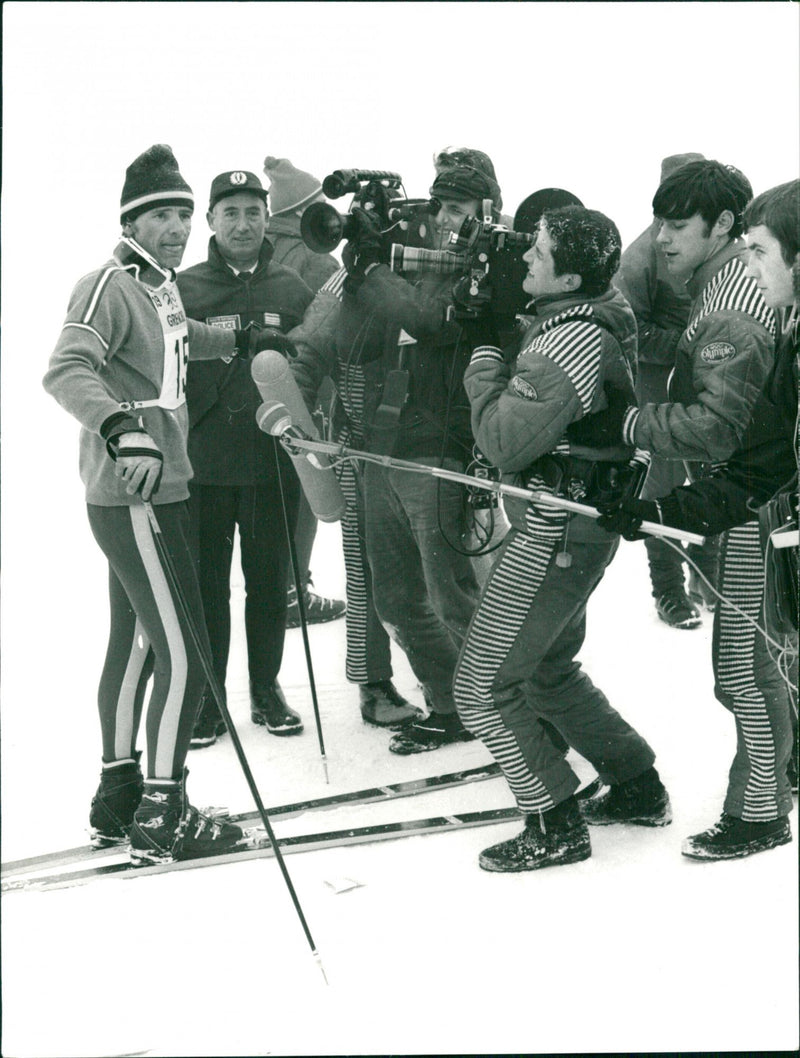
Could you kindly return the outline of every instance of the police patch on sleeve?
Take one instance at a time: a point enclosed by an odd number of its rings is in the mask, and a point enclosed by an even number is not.
[[[725,342],[714,342],[708,344],[701,349],[699,354],[702,361],[709,364],[713,364],[723,362],[729,359],[735,355],[736,349],[732,344]]]
[[[527,400],[534,401],[538,399],[537,393],[532,385],[519,375],[515,375],[511,380],[510,387],[517,395]]]

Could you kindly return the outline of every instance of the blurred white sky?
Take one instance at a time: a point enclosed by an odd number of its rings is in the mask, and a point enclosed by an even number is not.
[[[75,280],[107,259],[118,235],[118,204],[126,166],[155,141],[170,143],[199,204],[184,265],[203,259],[208,233],[204,215],[210,179],[224,169],[247,168],[261,174],[264,155],[284,156],[321,177],[343,166],[399,170],[409,196],[425,196],[431,182],[433,150],[448,145],[476,145],[492,155],[509,213],[534,189],[561,185],[614,218],[627,242],[648,222],[662,156],[690,149],[740,166],[758,191],[798,175],[798,5],[794,3],[62,3],[10,2],[3,5],[3,475],[5,516],[24,505],[52,510],[55,489],[80,500],[75,440],[78,429],[40,387]],[[14,542],[13,523],[4,533],[4,543]],[[34,489],[49,467],[50,482]]]

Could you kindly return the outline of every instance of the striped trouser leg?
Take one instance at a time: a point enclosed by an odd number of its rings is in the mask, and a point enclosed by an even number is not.
[[[730,772],[725,812],[748,821],[770,820],[789,811],[791,798],[785,773],[791,742],[790,699],[776,666],[770,657],[762,635],[741,613],[722,603],[716,610],[713,651],[717,698],[734,713],[737,735],[737,749]],[[722,596],[763,626],[761,614],[764,585],[764,566],[757,522],[728,531],[723,541],[720,563],[719,585]]]
[[[342,543],[346,577],[346,663],[345,670],[348,681],[360,684],[392,678],[390,639],[377,615],[373,604],[371,576],[366,551],[363,500],[363,488],[358,476],[360,472],[349,459],[336,466],[335,470],[346,502],[346,508],[341,521]]]
[[[125,507],[88,507],[92,530],[127,598],[153,654],[153,685],[147,711],[148,778],[177,778],[181,776],[202,691],[206,680],[188,620],[192,622],[206,652],[210,656],[194,563],[188,542],[188,518],[185,504],[175,503],[155,508],[162,534],[162,542],[169,551],[174,569],[183,591],[182,600],[176,597],[162,562],[146,512],[142,504]],[[128,651],[129,637],[127,632],[120,643],[109,642],[109,650]],[[112,624],[112,634],[121,626]]]
[[[111,567],[109,573],[110,626],[106,656],[98,690],[98,701],[103,747],[103,761],[108,762],[129,758],[134,755],[146,688],[153,668],[153,654],[143,626],[138,618],[120,581]]]
[[[454,695],[459,714],[465,726],[483,741],[501,767],[521,810],[528,813],[543,811],[553,807],[554,802],[544,784],[531,772],[514,734],[505,724],[492,696],[492,686],[499,669],[514,643],[561,540],[568,516],[562,511],[544,514],[529,509],[528,519],[532,530],[530,534],[512,530],[504,543],[501,555],[489,577],[463,646],[454,681]]]

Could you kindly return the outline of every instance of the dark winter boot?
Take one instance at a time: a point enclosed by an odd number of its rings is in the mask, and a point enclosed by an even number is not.
[[[387,679],[359,685],[361,716],[365,723],[378,727],[396,728],[421,715],[420,711],[398,693],[391,680]]]
[[[654,767],[634,778],[612,786],[598,796],[580,802],[581,812],[589,825],[604,825],[623,823],[644,826],[666,826],[672,821],[670,799]]]
[[[682,854],[693,859],[712,860],[741,858],[791,842],[791,831],[787,816],[765,822],[751,822],[723,813],[718,823],[703,832],[686,838],[681,849]]]
[[[400,755],[407,755],[435,750],[449,744],[474,740],[475,736],[464,727],[457,713],[448,714],[432,713],[428,716],[416,719],[405,725],[397,735],[393,736],[389,744],[390,751]]]
[[[686,592],[688,598],[698,611],[706,610],[713,613],[716,608],[717,598],[712,587],[691,567],[689,573],[688,586]]]
[[[480,854],[479,865],[483,870],[499,872],[518,872],[577,862],[590,858],[591,852],[589,830],[580,812],[577,799],[571,796],[547,812],[527,815],[525,829],[514,838],[486,849]]]
[[[666,592],[656,599],[656,608],[659,618],[672,627],[680,629],[694,629],[702,626],[702,619],[699,611],[682,590]]]
[[[321,597],[310,590],[310,579],[303,593],[304,613],[307,624],[325,623],[342,617],[346,612],[347,606],[345,601]],[[290,629],[300,627],[301,621],[296,589],[293,584],[288,590],[287,601],[287,616],[286,627]]]
[[[266,726],[270,733],[281,736],[287,736],[301,733],[303,729],[303,724],[299,715],[292,709],[288,705],[279,684],[275,681],[271,686],[259,689],[251,687],[251,721],[258,725]]]
[[[227,730],[227,726],[212,693],[207,687],[203,695],[195,723],[190,743],[190,749],[204,748],[214,744],[219,736],[223,735]]]
[[[134,814],[142,798],[143,778],[139,763],[141,752],[136,752],[134,757],[105,764],[101,772],[100,784],[92,801],[90,812],[91,842],[94,847],[101,848],[127,842]]]
[[[185,788],[187,771],[181,780],[146,779],[141,802],[135,814],[130,836],[130,858],[135,864],[169,862],[216,855],[233,848],[244,840],[241,828],[227,821],[224,817],[212,818],[201,813],[188,802]]]

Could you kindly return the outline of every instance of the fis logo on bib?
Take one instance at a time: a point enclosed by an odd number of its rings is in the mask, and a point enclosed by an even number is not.
[[[700,352],[700,358],[705,363],[711,364],[723,362],[729,359],[735,355],[736,351],[735,347],[731,344],[726,342],[713,342],[703,347]]]

